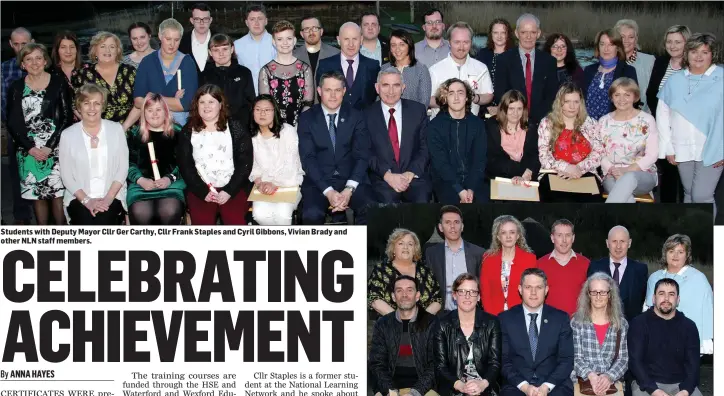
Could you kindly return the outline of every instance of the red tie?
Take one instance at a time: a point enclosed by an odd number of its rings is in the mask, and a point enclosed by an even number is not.
[[[399,165],[399,160],[400,152],[398,134],[397,125],[394,116],[395,108],[389,109],[390,114],[390,118],[388,128],[389,136],[392,146],[395,160]]]
[[[525,79],[527,99],[527,107],[530,112],[531,101],[532,89],[532,67],[531,63],[530,54],[526,52],[526,62]]]

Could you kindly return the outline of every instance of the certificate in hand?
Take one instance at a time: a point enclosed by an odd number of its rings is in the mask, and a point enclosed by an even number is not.
[[[557,175],[549,174],[550,190],[557,191],[597,195],[601,193],[600,192],[594,176],[588,176],[577,179],[571,179],[567,180],[560,177]]]
[[[502,200],[525,201],[539,202],[540,200],[538,188],[540,183],[532,181],[525,183],[528,185],[514,185],[511,179],[497,177],[491,181],[491,200]]]
[[[300,189],[298,186],[294,187],[279,187],[275,193],[269,195],[261,193],[255,185],[249,196],[248,201],[254,201],[274,203],[296,203],[299,192],[300,194]]]

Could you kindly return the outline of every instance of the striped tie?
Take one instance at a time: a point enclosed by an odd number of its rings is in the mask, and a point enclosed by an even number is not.
[[[528,334],[529,338],[532,355],[533,359],[535,359],[537,349],[538,341],[538,331],[536,321],[538,315],[539,314],[535,313],[528,314],[531,318]]]

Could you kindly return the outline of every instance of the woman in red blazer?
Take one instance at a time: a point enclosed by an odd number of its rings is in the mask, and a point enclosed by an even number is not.
[[[519,220],[509,215],[502,215],[495,219],[492,229],[492,239],[489,250],[484,255],[481,271],[481,303],[485,312],[496,315],[522,302],[518,290],[521,275],[524,270],[536,266],[536,257],[528,246],[525,237],[525,231]]]

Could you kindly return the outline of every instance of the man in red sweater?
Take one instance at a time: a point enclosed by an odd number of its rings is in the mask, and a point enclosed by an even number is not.
[[[575,239],[574,226],[568,219],[559,219],[552,224],[551,231],[551,239],[554,245],[554,251],[542,257],[537,262],[537,267],[544,271],[548,278],[549,292],[545,303],[572,315],[576,310],[578,296],[587,278],[587,272],[590,260],[582,255],[573,251],[572,246]]]

